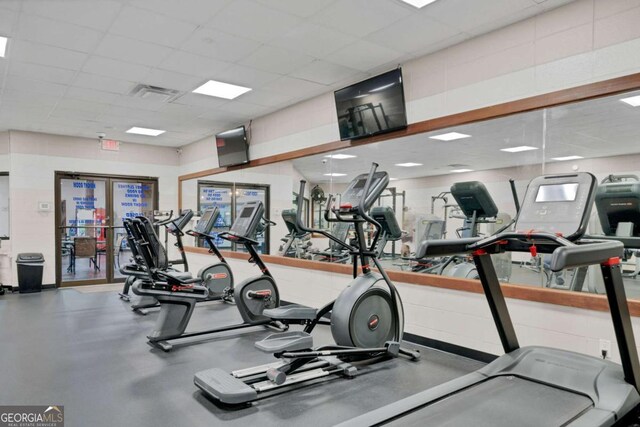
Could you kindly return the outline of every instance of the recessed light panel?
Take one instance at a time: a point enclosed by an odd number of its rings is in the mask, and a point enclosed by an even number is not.
[[[147,128],[137,127],[133,127],[126,131],[126,133],[127,133],[143,135],[148,136],[157,136],[162,134],[166,132],[165,130],[160,130]]]
[[[227,99],[233,99],[253,89],[222,82],[211,80],[194,90],[193,93],[201,94],[216,97]]]
[[[524,152],[525,151],[538,150],[538,148],[536,147],[528,146],[524,145],[526,146],[520,146],[501,149],[500,150],[500,151],[512,153]]]
[[[453,173],[458,173],[473,172],[473,170],[471,169],[456,169],[449,171]]]
[[[323,157],[328,158],[340,160],[352,158],[358,157],[354,155],[344,154],[334,154],[332,155],[327,155]]]
[[[437,0],[402,0],[403,2],[408,4],[417,8],[421,8],[430,4],[436,1]]]
[[[451,132],[443,134],[429,137],[430,139],[434,139],[444,141],[451,141],[459,139],[468,138],[472,136],[470,135],[464,134],[456,132]]]
[[[6,53],[6,49],[8,41],[8,38],[6,37],[0,36],[0,57],[5,57]]]
[[[640,94],[639,96],[635,96],[621,99],[622,102],[626,103],[631,106],[636,107],[640,106]]]
[[[414,167],[421,166],[424,164],[409,162],[405,163],[395,164],[395,166],[404,167]]]
[[[584,157],[576,155],[571,155],[573,156],[556,157],[552,158],[552,160],[561,161],[565,161],[574,160],[583,159]]]
[[[340,173],[326,173],[328,174],[324,174],[324,176],[335,177],[340,177],[345,176],[348,174]]]

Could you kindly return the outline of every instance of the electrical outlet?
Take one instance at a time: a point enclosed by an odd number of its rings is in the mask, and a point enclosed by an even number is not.
[[[611,350],[611,341],[609,340],[601,339],[600,338],[599,343],[600,356],[604,359],[610,358]]]

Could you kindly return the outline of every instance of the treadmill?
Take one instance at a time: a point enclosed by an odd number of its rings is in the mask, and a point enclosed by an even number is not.
[[[580,239],[586,229],[597,186],[595,177],[588,173],[536,177],[529,185],[513,232],[507,231],[484,238],[426,241],[427,255],[434,256],[465,252],[472,254],[505,354],[477,371],[342,423],[341,426],[395,425],[500,427],[505,426],[563,426],[580,427],[611,426],[640,404],[638,385],[640,370],[632,326],[622,281],[620,258],[624,246],[618,241]],[[552,253],[551,269],[558,272],[562,269],[597,264],[601,267],[622,364],[564,350],[535,346],[520,348],[508,310],[490,255],[504,251]]]

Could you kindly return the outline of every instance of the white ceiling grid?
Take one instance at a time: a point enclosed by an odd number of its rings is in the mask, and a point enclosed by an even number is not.
[[[440,0],[420,11],[397,0],[5,0],[0,2],[0,35],[10,37],[8,56],[0,61],[0,130],[16,129],[95,138],[97,132],[104,132],[112,139],[168,146],[182,146],[230,127],[357,81],[408,60],[528,17],[572,0]],[[189,93],[210,78],[249,87],[253,90],[231,101]],[[179,90],[183,95],[168,104],[131,97],[128,93],[139,83]],[[166,129],[167,133],[154,138],[124,134],[132,126]]]

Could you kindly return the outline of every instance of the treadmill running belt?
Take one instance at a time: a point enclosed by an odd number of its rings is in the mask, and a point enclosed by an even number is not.
[[[562,426],[571,421],[585,410],[593,406],[592,401],[587,397],[516,377],[509,376],[493,378],[455,394],[438,402],[416,410],[399,419],[392,421],[389,425],[455,427],[462,426],[487,427],[512,426],[525,427]]]

